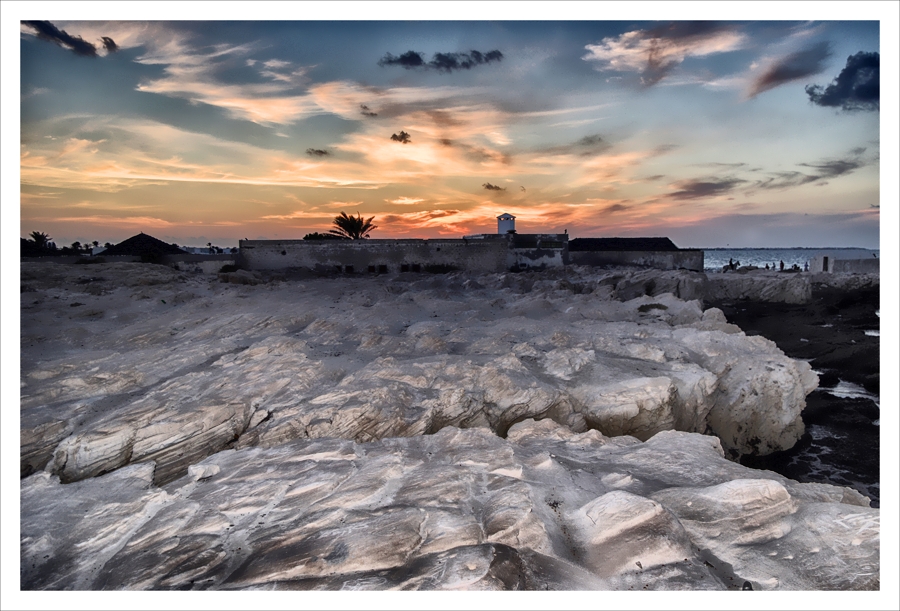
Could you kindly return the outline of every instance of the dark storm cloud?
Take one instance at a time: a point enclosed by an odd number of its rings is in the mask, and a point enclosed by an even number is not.
[[[789,55],[777,61],[766,69],[756,80],[751,87],[750,98],[785,83],[805,78],[821,72],[824,67],[825,60],[830,57],[829,42],[820,42],[806,49]]]
[[[326,150],[322,149],[308,148],[305,153],[310,156],[316,157],[320,157],[329,156],[330,152]]]
[[[401,130],[399,134],[394,134],[389,138],[393,141],[396,141],[401,143],[406,144],[411,142],[410,135],[404,131]]]
[[[846,111],[867,110],[878,110],[880,102],[880,55],[876,52],[860,52],[852,56],[848,57],[846,65],[830,85],[824,88],[818,85],[808,85],[805,90],[810,99],[814,104],[827,107],[839,107]]]
[[[377,113],[371,111],[369,107],[365,104],[360,104],[361,112],[362,116],[374,117],[378,116]]]
[[[378,61],[378,66],[401,66],[408,69],[426,66],[425,65],[423,54],[411,50],[397,57],[387,52],[384,57]]]
[[[503,54],[498,50],[494,50],[484,53],[472,49],[467,53],[435,53],[430,61],[425,63],[424,54],[410,50],[398,57],[388,53],[378,61],[378,66],[401,66],[407,69],[421,68],[426,69],[432,69],[442,72],[450,73],[455,70],[468,70],[474,67],[503,59]]]
[[[669,195],[676,199],[699,199],[721,195],[730,192],[747,181],[735,178],[727,178],[725,179],[691,180],[684,181],[677,183],[679,190]]]
[[[101,39],[106,50],[109,53],[118,52],[119,48],[112,38],[104,36]]]
[[[505,191],[505,188],[491,184],[492,183],[484,183],[482,186],[484,189],[492,191]]]
[[[58,28],[48,21],[23,21],[22,23],[35,31],[38,38],[47,41],[51,42],[68,49],[79,55],[93,57],[97,57],[97,48],[91,43],[86,41],[78,36],[72,36],[65,31]],[[108,39],[112,45],[118,48],[112,40]],[[107,38],[104,38],[104,45],[109,48],[106,42]]]

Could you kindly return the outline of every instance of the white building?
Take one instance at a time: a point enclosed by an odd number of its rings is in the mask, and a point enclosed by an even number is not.
[[[498,223],[498,234],[515,233],[515,216],[507,213],[503,213],[497,217]]]

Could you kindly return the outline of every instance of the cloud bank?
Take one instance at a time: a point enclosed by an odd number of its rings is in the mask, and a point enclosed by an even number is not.
[[[852,56],[848,57],[846,65],[835,79],[825,88],[818,85],[809,85],[805,89],[810,101],[817,105],[827,107],[839,107],[846,111],[852,111],[863,110],[868,111],[879,110],[880,98],[880,56],[878,52],[860,52]]]

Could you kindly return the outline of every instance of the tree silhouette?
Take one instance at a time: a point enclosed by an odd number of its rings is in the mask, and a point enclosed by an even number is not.
[[[47,234],[42,232],[34,231],[30,235],[32,240],[37,246],[39,248],[46,248],[48,244],[52,238]]]
[[[369,232],[377,228],[372,222],[374,216],[364,220],[358,212],[356,217],[348,216],[345,212],[341,211],[340,215],[335,217],[333,221],[335,228],[329,231],[330,234],[347,239],[364,239],[369,237]]]

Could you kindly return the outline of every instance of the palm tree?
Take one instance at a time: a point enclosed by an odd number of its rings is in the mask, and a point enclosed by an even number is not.
[[[364,220],[358,212],[356,217],[348,216],[345,212],[341,211],[340,215],[335,217],[333,221],[334,228],[327,233],[346,239],[363,239],[369,237],[369,232],[377,228],[372,222],[374,216]]]
[[[52,238],[47,234],[42,232],[34,231],[30,234],[32,240],[37,246],[39,248],[45,248]]]

